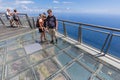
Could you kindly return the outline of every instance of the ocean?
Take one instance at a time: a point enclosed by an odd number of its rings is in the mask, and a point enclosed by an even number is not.
[[[76,13],[72,14],[66,14],[68,13],[64,14],[56,14],[57,18],[59,19],[68,20],[76,22],[80,22],[84,23],[97,25],[109,27],[116,28],[120,28],[120,15],[106,15],[100,14],[102,15],[98,14],[74,14]]]

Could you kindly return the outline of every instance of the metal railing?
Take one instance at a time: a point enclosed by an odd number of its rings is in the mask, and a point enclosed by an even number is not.
[[[34,28],[34,25],[32,25],[33,21],[33,19],[30,19],[27,14],[19,13],[18,16],[20,24],[22,27],[27,27]],[[8,19],[7,18],[6,13],[0,13],[0,22],[5,26],[10,26],[10,23]]]
[[[109,28],[108,29],[100,26],[95,27],[94,25],[89,25],[88,27],[88,24],[79,23],[61,20],[57,20],[59,21],[59,25],[58,30],[61,34],[62,31],[62,34],[66,37],[70,37],[76,40],[80,43],[80,45],[84,44],[84,43],[89,45],[91,44],[92,47],[99,49],[100,52],[109,53],[111,52],[111,47],[115,47],[116,50],[116,45],[119,48],[120,46],[119,44],[120,40],[120,36],[119,32],[120,32],[117,28],[117,30]],[[55,57],[60,54],[65,54],[71,58],[72,60],[68,62],[68,63],[63,66],[59,67],[59,70],[58,70],[53,74],[49,76],[46,80],[50,80],[55,76],[61,72],[64,72],[69,79],[71,80],[71,78],[69,78],[69,74],[66,73],[66,70],[68,70],[68,68],[74,64],[75,65],[76,63],[81,66],[84,67],[86,71],[92,73],[89,79],[95,78],[95,77],[101,80],[104,80],[99,74],[100,71],[103,66],[102,64],[98,65],[98,68],[95,70],[94,70],[79,60],[84,56],[82,55],[86,56],[81,52],[78,53],[82,53],[77,57],[74,57],[66,51],[68,49],[72,46],[70,45],[65,48],[59,48],[61,47],[57,45],[56,47],[60,49],[57,53],[58,53],[45,58],[41,61],[39,61],[36,63],[31,64],[29,58],[30,54],[31,56],[32,54],[23,53],[23,56],[17,57],[13,60],[6,62],[6,57],[4,57],[5,61],[4,64],[3,68],[4,67],[2,72],[3,72],[2,76],[3,76],[2,80],[7,79],[11,79],[17,75],[19,75],[21,73],[30,69],[31,71],[35,76],[34,76],[36,80],[38,80],[36,72],[36,66],[50,59],[53,60],[53,57]],[[29,42],[33,40],[34,42],[34,35],[36,35],[36,32],[30,32],[30,33],[22,35],[16,38],[15,36],[14,39],[9,39],[4,41],[2,44],[6,44],[3,46],[12,47],[15,42],[19,44],[18,45],[24,44],[25,40],[26,42],[30,41]],[[29,64],[24,65],[22,69],[17,71],[16,74],[9,74],[11,75],[6,77],[4,74],[5,70],[7,64],[17,60],[17,59],[21,59],[19,60]],[[32,29],[36,28],[35,26],[36,18],[32,17],[29,18],[29,17],[24,16],[24,13],[23,15],[19,15],[20,20],[22,25],[25,26],[31,26]],[[5,49],[5,56],[7,56],[7,51],[10,52],[9,49]],[[119,49],[115,52],[119,53]],[[20,47],[19,49],[15,49],[18,50],[22,50]],[[92,56],[91,59],[95,60]],[[97,40],[100,39],[99,41],[94,41]],[[41,50],[44,51],[45,51],[45,49]],[[93,44],[97,44],[97,46],[95,45]],[[11,42],[12,40],[13,42],[13,43]],[[91,41],[93,43],[90,43]],[[114,50],[112,50],[113,52],[114,52]],[[92,39],[94,39],[95,37],[95,40]],[[85,41],[88,40],[90,41]],[[20,64],[23,65],[25,64]],[[91,39],[89,39],[90,37]],[[63,44],[65,44],[64,42]],[[100,48],[99,46],[100,44]],[[17,54],[16,52],[15,54]],[[36,52],[35,54],[37,54]],[[116,54],[115,56],[117,56]],[[85,59],[84,61],[86,61]],[[98,62],[97,60],[96,62]],[[59,64],[58,66],[60,66]],[[95,64],[94,66],[96,66]],[[18,38],[20,39],[17,39]],[[10,42],[12,43],[9,43]],[[24,52],[24,49],[23,50]],[[62,53],[63,52],[65,53]],[[89,59],[88,60],[89,62]]]
[[[82,44],[86,44],[96,49],[101,53],[105,53],[105,54],[109,53],[117,57],[120,57],[120,49],[119,51],[120,43],[120,29],[112,28],[101,26],[94,25],[90,24],[81,23],[79,22],[75,22],[64,20],[58,20],[59,23],[58,32],[63,34],[66,37],[70,37],[76,40],[82,45]],[[27,14],[20,13],[18,14],[20,22],[22,26],[27,26],[31,28],[31,29],[35,29],[37,27],[35,26],[37,18],[35,17],[28,17]],[[8,26],[9,20],[8,22],[6,15],[5,17],[5,13],[0,13],[0,20],[3,25]]]
[[[120,29],[112,28],[101,26],[94,25],[90,24],[81,23],[79,22],[75,22],[63,20],[58,20],[59,24],[60,29],[59,27],[58,30],[58,31],[64,35],[65,36],[71,37],[72,38],[76,40],[82,45],[82,44],[86,44],[96,49],[101,53],[104,53],[104,55],[108,53],[112,54],[113,56],[118,58],[119,57],[120,59],[120,49],[119,51],[120,45]],[[76,29],[77,27],[77,30],[74,30],[74,28]],[[64,31],[61,31],[62,30]]]

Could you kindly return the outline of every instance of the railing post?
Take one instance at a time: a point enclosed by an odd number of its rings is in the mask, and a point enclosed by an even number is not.
[[[18,19],[21,26],[22,25],[21,21],[18,15]]]
[[[110,47],[110,45],[113,37],[113,33],[110,37],[110,39],[108,43],[108,45],[106,49],[105,53],[106,55],[108,51]]]
[[[36,27],[34,17],[32,17],[33,25],[35,29]]]
[[[82,43],[82,25],[79,25],[78,30],[78,42]]]
[[[100,53],[102,53],[103,52],[106,45],[110,36],[110,34],[108,34],[104,43],[101,49]]]
[[[67,37],[67,33],[66,28],[64,21],[63,22],[63,26],[64,32],[64,36]]]
[[[28,21],[28,23],[31,29],[32,29],[32,26],[30,22],[29,18],[27,14],[25,14],[26,17]]]
[[[5,25],[1,18],[0,19],[1,23],[4,25]]]

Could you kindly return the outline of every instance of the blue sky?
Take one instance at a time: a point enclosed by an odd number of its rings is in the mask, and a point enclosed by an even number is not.
[[[0,11],[5,11],[7,7],[8,8],[9,8],[13,10],[13,9],[17,9],[20,12],[30,13],[32,14],[37,13],[46,12],[46,10],[50,8],[53,9],[54,12],[57,13],[83,13],[98,14],[109,14],[120,15],[120,0],[0,0]]]

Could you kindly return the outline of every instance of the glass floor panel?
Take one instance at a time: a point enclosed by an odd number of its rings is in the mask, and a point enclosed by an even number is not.
[[[29,56],[29,57],[31,64],[36,63],[38,63],[44,59],[48,57],[48,55],[47,57],[43,51],[39,51],[37,52],[36,52],[33,54]]]
[[[48,60],[36,66],[35,67],[35,71],[37,75],[37,76],[39,79],[40,80],[44,80],[52,74],[56,72],[58,69],[56,65],[50,60]],[[38,76],[38,74],[39,74],[39,75]]]
[[[85,65],[90,67],[91,69],[96,70],[98,67],[99,63],[97,59],[93,57],[91,56],[93,55],[86,54],[88,55],[83,55],[82,58],[79,59],[79,61],[84,63]]]
[[[11,79],[8,80],[35,80],[35,78],[33,74],[32,70],[29,70],[25,71],[19,74]]]
[[[24,49],[20,48],[12,51],[9,51],[9,53],[7,53],[7,58],[6,59],[7,61],[5,62],[9,62],[15,60],[24,56],[25,56],[25,52]]]
[[[91,74],[89,71],[88,71],[83,67],[76,63],[75,63],[67,69],[67,71],[70,76],[72,80],[88,80]]]
[[[100,70],[98,74],[106,80],[119,80],[120,78],[120,74],[119,70],[115,69],[109,65],[108,67],[108,65],[104,65],[101,70]]]
[[[28,63],[26,59],[24,58],[21,59],[10,63],[8,65],[7,63],[6,69],[6,73],[7,71],[6,77],[8,77],[8,78],[13,76],[24,70],[28,67]]]
[[[63,74],[59,74],[52,79],[53,80],[67,80]]]
[[[61,52],[61,54],[60,54],[54,58],[59,61],[59,63],[63,66],[70,62],[72,59],[67,55],[63,52]]]
[[[51,44],[50,41],[50,37],[47,33],[47,41],[45,41],[42,43],[41,44],[39,39],[40,37],[40,33],[37,32],[39,31],[32,31],[17,36],[12,38],[10,38],[0,42],[0,80],[91,80],[89,79],[96,80],[119,80],[120,78],[120,70],[119,70],[108,64],[99,60],[91,55],[85,51],[81,49],[80,49],[74,45],[73,45],[66,41],[61,38],[58,38],[58,43],[56,44]],[[29,51],[33,51],[29,54],[28,55],[28,50],[26,50],[26,46],[30,47],[29,45],[34,45],[34,46],[32,46]],[[33,50],[36,48],[41,48],[39,49]],[[35,45],[34,44],[38,45],[40,45],[35,47]]]

